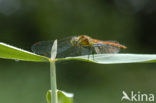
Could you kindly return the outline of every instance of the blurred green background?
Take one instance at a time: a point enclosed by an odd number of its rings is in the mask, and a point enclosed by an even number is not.
[[[85,34],[97,39],[106,40],[116,40],[127,46],[128,49],[120,52],[131,53],[147,53],[154,54],[156,49],[155,43],[156,39],[156,1],[152,0],[76,0],[12,0],[0,0],[0,41],[31,51],[31,45],[38,41],[60,39],[68,36]],[[141,63],[137,64],[124,64],[102,65],[76,61],[72,62],[57,63],[57,77],[58,89],[75,93],[74,103],[121,103],[122,91],[129,93],[132,91],[144,93],[156,93],[156,64],[152,63],[146,64]],[[39,63],[8,60],[0,59],[0,103],[46,103],[45,95],[48,89],[50,89],[49,68],[49,63]],[[125,101],[124,101],[124,103],[130,103]]]

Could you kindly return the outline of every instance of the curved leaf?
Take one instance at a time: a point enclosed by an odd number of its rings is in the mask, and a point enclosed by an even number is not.
[[[126,63],[142,63],[149,62],[147,63],[156,62],[156,55],[152,54],[98,54],[94,55],[94,57],[92,56],[90,56],[89,60],[87,55],[85,56],[70,57],[64,58],[58,58],[57,61],[72,60],[80,60],[90,62],[102,64],[111,64]]]
[[[49,62],[49,58],[43,56],[37,55],[31,52],[18,48],[4,43],[0,42],[0,58],[9,59],[19,60],[26,61],[42,62]]]

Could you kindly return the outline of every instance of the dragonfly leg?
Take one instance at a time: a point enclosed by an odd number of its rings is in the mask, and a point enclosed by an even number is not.
[[[94,61],[94,53],[93,52],[94,48],[93,47],[89,47],[88,57],[88,61],[91,54],[93,59]]]
[[[92,47],[89,47],[88,50],[88,61],[89,59],[91,54],[93,54],[92,49]]]
[[[93,56],[93,61],[94,59],[94,53],[92,54]]]
[[[94,50],[93,52],[94,48],[92,46],[91,48],[91,52],[93,60],[94,60]]]
[[[88,59],[89,61],[90,53],[91,47],[90,49],[89,47],[88,52]]]

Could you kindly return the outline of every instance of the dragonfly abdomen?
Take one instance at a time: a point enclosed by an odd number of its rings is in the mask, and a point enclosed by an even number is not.
[[[118,43],[113,42],[109,41],[102,41],[93,39],[92,41],[94,41],[94,43],[101,44],[105,44],[118,47],[121,48],[126,49],[127,47]]]

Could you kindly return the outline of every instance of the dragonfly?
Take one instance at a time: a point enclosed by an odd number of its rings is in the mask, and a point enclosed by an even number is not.
[[[69,37],[59,40],[58,41],[57,58],[61,58],[68,57],[77,56],[88,55],[88,59],[91,54],[109,54],[107,53],[112,54],[117,53],[121,50],[119,49],[126,49],[127,47],[123,45],[118,42],[114,41],[108,41],[98,40],[90,37],[90,36],[85,35],[82,35],[78,36],[73,36]],[[50,41],[41,41],[36,43],[32,45],[32,51],[37,54],[49,57],[51,56],[51,48],[53,44],[54,41],[48,40]]]

